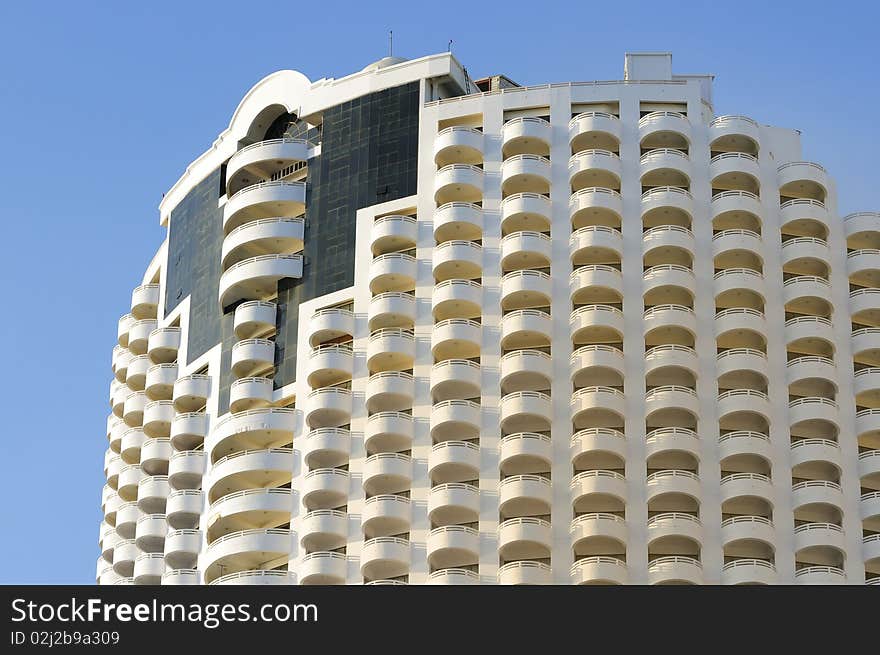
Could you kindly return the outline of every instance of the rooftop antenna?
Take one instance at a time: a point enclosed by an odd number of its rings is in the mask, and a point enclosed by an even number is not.
[[[452,51],[452,47],[453,41],[451,38],[448,42],[448,52],[451,53]]]
[[[393,30],[389,30],[389,57],[393,57]]]

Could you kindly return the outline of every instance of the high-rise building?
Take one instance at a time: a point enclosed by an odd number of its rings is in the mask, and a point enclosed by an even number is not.
[[[245,95],[226,129],[163,197],[158,218],[168,232],[119,322],[113,364],[97,578],[100,583],[170,584],[877,583],[880,579],[880,212],[839,216],[835,188],[824,167],[801,160],[800,132],[713,111],[711,75],[674,75],[669,53],[627,54],[623,81],[520,86],[501,74],[474,81],[451,54],[409,60],[388,57],[344,78],[313,81],[289,69],[267,76]]]

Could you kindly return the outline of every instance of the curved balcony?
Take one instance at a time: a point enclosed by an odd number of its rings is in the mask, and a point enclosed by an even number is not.
[[[612,387],[602,386],[592,386],[579,389],[572,394],[570,404],[572,421],[576,429],[608,426],[619,427],[623,426],[625,414],[625,397],[623,392]]]
[[[125,383],[127,376],[127,370],[130,363],[135,356],[126,348],[124,349],[119,346],[114,347],[113,365],[113,369],[115,381],[119,383]],[[114,387],[111,380],[111,395],[114,389],[118,389],[119,386]],[[116,351],[116,347],[121,350]]]
[[[700,441],[697,433],[690,429],[678,427],[666,427],[652,430],[646,435],[646,458],[652,462],[652,467],[673,468],[675,462],[679,461],[682,453],[690,457],[694,461],[699,461],[700,455]],[[625,457],[621,453],[621,458]]]
[[[354,355],[350,345],[323,345],[317,347],[310,353],[307,365],[307,383],[313,388],[325,387],[335,385],[351,379],[354,366]],[[244,342],[240,342],[233,347],[233,362],[235,359],[235,348]],[[270,342],[272,352],[274,357],[274,343]]]
[[[165,570],[164,555],[161,553],[142,553],[135,560],[132,574],[133,578],[133,583],[137,585],[159,585],[163,574]]]
[[[880,563],[880,535],[874,534],[862,538],[862,556],[866,566],[866,571],[870,573],[877,573],[877,568]],[[866,579],[866,584],[880,584],[867,581]]]
[[[122,413],[123,422],[130,427],[138,427],[142,425],[144,412],[147,401],[144,391],[130,391],[125,397]]]
[[[227,194],[232,196],[240,190],[263,180],[271,179],[293,163],[303,163],[307,161],[310,144],[304,139],[280,138],[262,141],[246,146],[234,154],[227,164]]]
[[[448,569],[479,564],[479,532],[473,528],[456,525],[437,527],[429,533],[427,541],[427,555],[429,565],[433,568]]]
[[[639,140],[642,148],[687,148],[690,141],[691,127],[687,116],[679,112],[667,111],[654,111],[640,118],[638,125]]]
[[[569,285],[571,302],[576,305],[610,303],[621,302],[623,295],[623,277],[619,270],[611,266],[594,264],[579,267],[572,271],[569,278]]]
[[[118,345],[124,348],[128,348],[129,342],[129,335],[132,324],[137,320],[131,313],[127,313],[118,319],[117,331]]]
[[[640,177],[643,186],[669,186],[685,188],[689,187],[690,181],[691,162],[687,154],[680,150],[673,148],[657,148],[642,155],[640,159]]]
[[[862,248],[848,253],[847,258],[847,273],[850,283],[864,287],[877,288],[880,284],[880,249],[870,248]],[[826,251],[825,259],[827,262],[828,256]]]
[[[743,229],[728,229],[716,233],[713,237],[712,244],[715,267],[723,269],[748,268],[759,270],[763,267],[762,242],[760,234],[751,230]]]
[[[671,225],[687,228],[691,226],[694,212],[692,195],[685,189],[675,186],[658,186],[644,192],[641,197],[641,212],[643,227],[647,228]]]
[[[273,217],[250,221],[232,230],[223,240],[221,251],[221,266],[224,271],[242,261],[261,256],[297,253],[303,249],[304,241],[304,218]]]
[[[302,448],[304,462],[309,469],[338,467],[344,465],[348,462],[351,448],[351,435],[349,430],[342,428],[334,428],[319,428],[308,433],[304,440]]]
[[[546,195],[530,192],[510,194],[501,201],[501,228],[504,235],[520,231],[533,231],[542,232],[549,231],[551,222],[550,218],[552,210],[550,200]],[[435,215],[435,239],[438,234],[438,229]]]
[[[619,190],[622,171],[621,161],[617,154],[608,150],[600,149],[581,150],[571,157],[568,165],[569,179],[572,192],[577,192],[585,189],[598,187],[606,189]]]
[[[766,344],[766,339],[765,335],[767,330],[766,318],[762,312],[754,309],[742,307],[735,307],[719,311],[715,315],[715,333],[718,347],[722,348],[741,347],[750,347],[756,349],[764,348]]]
[[[470,360],[460,359],[449,359],[434,364],[431,370],[430,385],[431,396],[435,402],[446,400],[475,398],[481,396],[481,370],[479,364]],[[410,406],[412,397],[410,395]]]
[[[415,340],[413,332],[396,328],[385,328],[372,333],[369,338],[367,348],[367,365],[370,372],[374,373],[386,371],[401,371],[412,368],[415,356]]]
[[[272,448],[292,443],[295,420],[295,410],[287,408],[261,408],[227,416],[215,425],[205,443],[205,450],[210,453],[213,460],[238,450]]]
[[[416,219],[412,216],[396,215],[390,215],[375,219],[370,229],[370,243],[371,251],[374,256],[411,249],[416,247],[418,227]]]
[[[743,430],[726,433],[718,439],[719,457],[721,462],[731,464],[742,460],[754,461],[755,456],[767,462],[772,461],[772,449],[768,435],[760,432]]]
[[[472,571],[465,569],[457,569],[443,569],[435,571],[429,575],[427,585],[475,585],[479,584],[479,575]]]
[[[666,584],[689,584],[698,585],[703,584],[703,573],[702,564],[696,558],[681,556],[666,556],[652,560],[648,566],[648,583],[653,585]]]
[[[624,329],[623,313],[617,308],[607,305],[588,305],[574,310],[570,316],[570,328],[572,335],[573,344],[591,343],[616,343],[621,342]]]
[[[473,485],[462,483],[444,483],[431,488],[428,497],[428,516],[432,524],[439,526],[458,525],[477,522],[479,515],[479,488]]]
[[[761,202],[757,195],[748,191],[740,190],[732,190],[719,193],[713,196],[710,207],[710,214],[712,221],[712,225],[715,230],[746,229],[760,234],[762,230],[762,218],[763,214]]]
[[[245,259],[233,265],[221,274],[219,288],[219,299],[221,306],[227,307],[237,301],[245,299],[252,300],[262,299],[275,293],[278,281],[284,278],[302,278],[302,255],[280,254],[268,254]]]
[[[602,508],[610,505],[619,506],[622,511],[625,506],[627,497],[626,486],[626,478],[618,472],[603,470],[590,470],[577,473],[572,479],[570,485],[572,496],[572,505],[575,512],[580,513],[590,513],[601,512]]]
[[[378,452],[396,452],[411,449],[414,427],[412,415],[400,412],[390,411],[372,414],[367,420],[364,430],[364,443],[367,453],[372,454]]]
[[[481,325],[474,321],[463,319],[447,319],[435,324],[433,328],[431,340],[432,346],[432,352],[436,360],[455,359],[468,359],[478,357],[480,352],[481,340]],[[502,319],[502,330],[503,332],[504,319]]]
[[[439,205],[451,202],[464,202],[473,203],[482,201],[483,185],[483,169],[469,164],[449,164],[439,169],[435,175],[434,184],[434,200]]]
[[[540,269],[548,266],[551,258],[551,241],[548,235],[537,232],[513,232],[502,238],[501,243],[501,266],[503,271],[530,269]]]
[[[874,486],[880,477],[880,450],[874,449],[860,453],[858,460],[858,474],[863,484],[868,483]]]
[[[245,302],[237,306],[234,313],[233,331],[238,340],[270,336],[276,331],[276,303],[257,300]]]
[[[314,312],[308,321],[308,334],[310,346],[314,348],[322,344],[332,345],[332,343],[353,335],[355,322],[354,315],[350,310],[338,308],[326,308]]]
[[[880,530],[880,491],[873,491],[861,495],[860,500],[860,511],[864,527],[875,532]]]
[[[333,468],[314,469],[305,476],[302,489],[303,504],[308,510],[327,509],[335,509],[344,505],[348,500],[350,481],[349,473],[345,470]]]
[[[269,529],[252,529],[229,533],[210,543],[204,555],[204,580],[209,583],[220,577],[220,573],[227,574],[259,568],[263,564],[289,556],[291,548],[291,531],[286,529],[273,528]]]
[[[754,389],[736,389],[720,393],[717,398],[718,414],[720,420],[728,416],[743,413],[757,414],[768,421],[770,416],[769,399],[765,393]]]
[[[512,351],[501,357],[500,364],[500,380],[503,393],[532,390],[536,391],[549,389],[553,374],[551,357],[542,351],[525,349]],[[479,389],[479,379],[475,379],[475,385]],[[467,397],[479,396],[479,392]]]
[[[145,434],[141,428],[126,428],[124,424],[119,426],[119,431],[121,435],[119,440],[120,446],[120,454],[122,461],[128,464],[135,464],[140,462],[140,450],[146,438]],[[117,432],[117,428],[114,428],[114,432]]]
[[[116,522],[117,512],[123,504],[123,502],[118,493],[114,492],[102,504],[102,508],[104,512],[104,521],[110,525],[115,525]]]
[[[849,304],[853,322],[862,325],[867,325],[873,327],[880,326],[880,289],[868,288],[854,290],[850,292]]]
[[[498,570],[498,583],[502,585],[542,585],[551,584],[552,580],[552,571],[549,565],[539,562],[524,560],[526,561],[519,561],[511,562],[502,566]]]
[[[699,415],[699,402],[695,390],[690,387],[679,385],[662,385],[649,390],[645,395],[645,413],[648,420],[658,421],[662,423],[668,420],[673,424],[684,424]],[[681,417],[682,411],[691,416]]]
[[[290,523],[290,517],[295,498],[290,488],[248,488],[225,495],[213,502],[208,510],[206,523],[208,531],[208,541],[213,541],[223,535],[243,529],[257,528],[270,528]]]
[[[377,453],[366,458],[363,469],[362,480],[364,490],[370,495],[402,493],[409,490],[412,483],[412,458],[408,455],[397,453]]]
[[[453,279],[467,279],[480,277],[482,270],[482,247],[477,243],[470,241],[456,240],[442,243],[435,247],[433,251],[433,274],[436,281],[440,282]]]
[[[808,355],[832,357],[834,353],[834,336],[831,321],[822,317],[804,316],[787,320],[785,324],[784,335],[788,350],[792,352],[803,353]]]
[[[861,364],[866,364],[872,366],[880,366],[880,328],[863,328],[852,331],[851,344],[854,361]]]
[[[771,551],[775,549],[776,537],[774,526],[770,520],[761,516],[746,516],[735,516],[722,521],[721,530],[722,546],[727,547],[736,547],[737,543],[759,542],[769,547]]]
[[[814,585],[834,585],[845,584],[846,578],[844,571],[841,568],[829,566],[809,566],[795,571],[795,584]]]
[[[736,152],[725,152],[712,157],[709,166],[709,174],[713,189],[734,190],[746,191],[757,194],[760,190],[760,169],[757,158],[751,154]]]
[[[170,492],[166,504],[166,516],[169,527],[173,529],[180,529],[191,528],[198,525],[200,515],[202,511],[203,499],[202,491],[198,489],[184,489]]]
[[[552,290],[552,281],[550,275],[541,271],[524,269],[511,272],[504,275],[501,280],[501,306],[504,311],[550,306],[551,302]]]
[[[783,295],[786,311],[816,315],[829,314],[831,309],[831,285],[826,279],[817,276],[806,275],[787,279],[783,285]]]
[[[759,349],[747,348],[730,348],[719,353],[716,358],[716,372],[720,388],[734,389],[761,385],[765,385],[768,378],[769,368],[766,354]]]
[[[162,553],[164,550],[165,541],[167,530],[167,524],[165,514],[148,514],[140,517],[137,521],[135,535],[135,542],[139,550],[149,553]]]
[[[834,482],[822,480],[811,480],[798,483],[792,486],[792,507],[796,510],[807,505],[818,504],[824,504],[833,506],[839,509],[843,509],[843,494],[840,485]]]
[[[551,168],[550,162],[546,157],[532,154],[519,154],[505,159],[501,166],[501,176],[502,192],[504,196],[521,193],[529,193],[548,194],[550,190]]]
[[[600,225],[594,225],[581,228],[572,233],[569,242],[570,256],[573,266],[577,267],[589,264],[600,264],[608,262],[620,262],[623,250],[622,234],[617,229]]]
[[[645,266],[653,266],[659,263],[683,265],[687,268],[691,265],[695,252],[695,243],[693,233],[687,228],[676,225],[662,225],[648,229],[643,234],[642,244]]]
[[[658,471],[648,476],[646,482],[648,503],[668,494],[687,496],[699,503],[701,498],[700,481],[698,475],[690,471],[673,469]]]
[[[206,463],[206,454],[202,451],[181,451],[173,454],[168,463],[168,474],[170,486],[175,489],[196,489],[200,487]]]
[[[622,199],[618,191],[603,187],[585,187],[572,194],[569,201],[569,209],[572,226],[575,230],[589,226],[604,226],[619,229],[621,225],[622,210]]]
[[[482,312],[482,288],[479,283],[469,280],[448,280],[435,285],[432,295],[432,310],[435,320],[442,321],[453,319],[466,319],[479,317]]]
[[[791,443],[791,463],[793,468],[798,466],[798,473],[806,477],[814,477],[808,473],[815,472],[820,478],[833,474],[838,474],[841,468],[841,456],[839,443],[828,439],[801,439]]]
[[[502,473],[506,475],[514,475],[532,473],[549,470],[552,457],[552,447],[550,438],[545,435],[525,432],[507,435],[500,440],[499,466]]]
[[[716,117],[709,125],[709,131],[710,149],[734,152],[745,152],[757,156],[760,130],[758,123],[752,119],[744,116],[730,115]]]
[[[274,370],[275,352],[275,344],[271,339],[254,338],[238,341],[232,346],[231,355],[231,368],[236,378],[251,377],[266,374]]]
[[[164,557],[167,565],[173,569],[196,569],[197,560],[201,547],[201,532],[196,529],[185,529],[183,530],[173,530],[168,532],[165,539]]]
[[[570,458],[574,469],[610,469],[621,468],[626,456],[626,442],[623,432],[613,429],[601,428],[588,428],[580,430],[573,435],[570,441]]]
[[[361,518],[362,527],[365,537],[372,538],[401,534],[409,531],[411,519],[411,507],[410,500],[403,496],[391,494],[380,494],[368,498],[364,503]]]
[[[812,550],[818,548],[832,548],[842,553],[846,550],[843,530],[840,526],[830,523],[807,523],[794,528],[794,543],[795,551],[799,554],[806,550]]]
[[[368,324],[370,332],[388,328],[398,328],[411,329],[414,324],[416,313],[416,303],[414,295],[400,292],[389,292],[376,295],[370,300],[368,312]]]
[[[823,202],[806,198],[788,200],[780,205],[780,226],[784,234],[802,237],[815,237],[824,238],[828,235],[829,213]]]
[[[170,435],[170,429],[171,423],[174,417],[174,408],[171,401],[165,400],[151,401],[145,405],[143,413],[143,430],[145,435],[150,438],[168,438]]]
[[[698,517],[683,512],[664,512],[653,516],[647,521],[647,537],[649,550],[653,553],[668,551],[676,552],[696,547],[698,549],[702,543],[702,525]]]
[[[643,330],[647,345],[660,344],[677,344],[686,345],[693,342],[696,331],[696,319],[693,309],[685,305],[671,304],[659,304],[649,308],[643,313]]]
[[[123,501],[134,501],[137,497],[137,491],[139,482],[145,476],[139,464],[135,464],[125,466],[120,472],[117,481],[117,492]]]
[[[385,579],[403,576],[408,573],[410,564],[410,546],[407,540],[395,537],[379,537],[366,540],[361,551],[361,562],[360,569],[363,576],[368,579]]]
[[[145,514],[165,514],[166,503],[170,488],[167,476],[150,476],[144,477],[139,481],[137,498],[138,508]]]
[[[856,433],[860,443],[866,443],[872,447],[880,447],[880,409],[867,409],[856,412]]]
[[[618,117],[606,112],[591,111],[579,114],[571,119],[568,126],[570,147],[572,152],[576,153],[587,149],[599,149],[618,150],[622,130],[620,121]]]
[[[269,181],[251,185],[238,191],[228,198],[223,210],[223,224],[224,234],[229,234],[238,227],[250,221],[278,216],[293,217],[301,216],[305,212],[306,194],[306,182]]]
[[[600,556],[593,556],[578,560],[571,566],[570,573],[572,583],[578,585],[603,585],[610,584],[623,585],[627,583],[628,575],[626,563],[620,559],[614,557]]]
[[[199,585],[199,572],[195,569],[176,569],[172,570],[167,570],[162,576],[161,581],[161,585],[170,585],[181,586],[186,585],[190,586]]]
[[[147,354],[142,354],[131,358],[125,367],[125,382],[129,389],[139,391],[143,391],[145,387],[147,369],[148,370],[152,364]]]
[[[752,585],[757,584],[772,585],[777,583],[776,569],[773,563],[760,559],[744,558],[731,561],[724,565],[722,569],[722,584],[729,585]]]
[[[477,240],[481,238],[483,226],[483,215],[481,207],[472,203],[456,202],[450,202],[439,207],[434,211],[433,224],[434,238],[437,243],[453,240]]]
[[[432,448],[428,460],[428,475],[434,484],[453,482],[463,482],[479,479],[480,457],[479,446],[475,443],[463,441],[448,440],[437,443]]]
[[[624,358],[623,353],[619,348],[602,344],[595,344],[578,347],[572,354],[569,361],[570,369],[570,377],[575,388],[594,386],[621,386],[624,375]],[[536,374],[540,372],[541,378],[549,381],[552,377],[552,359],[545,354],[547,358],[544,362],[545,370],[537,369]],[[523,388],[549,388],[549,383],[542,387],[532,386]],[[539,351],[514,351],[518,352],[541,352]],[[534,370],[526,367],[526,371]]]
[[[716,300],[716,306],[724,308],[745,307],[759,310],[763,308],[764,296],[764,278],[761,272],[746,268],[733,268],[720,271],[714,275],[714,292]]]
[[[527,153],[548,155],[551,141],[551,126],[547,120],[537,117],[518,117],[506,121],[502,128],[502,153],[505,158]]]
[[[481,424],[481,413],[480,406],[472,401],[462,400],[447,400],[434,404],[431,410],[430,423],[431,434],[433,442],[438,442],[453,439],[459,439],[463,440],[478,438]]]
[[[826,170],[820,165],[810,162],[791,162],[780,165],[777,169],[777,182],[781,196],[792,198],[806,198],[821,201],[825,200],[829,183]]]
[[[508,560],[545,559],[550,557],[552,542],[551,523],[545,520],[532,517],[520,517],[505,520],[498,527],[498,551],[501,558]]]
[[[535,391],[518,391],[502,396],[499,407],[501,431],[508,433],[521,432],[537,432],[549,430],[553,415],[552,408],[552,403],[549,395]]]
[[[305,514],[300,521],[299,527],[301,547],[310,552],[335,550],[342,547],[346,544],[348,536],[348,518],[345,512],[337,510],[314,510]]]
[[[676,378],[683,380],[687,377],[675,369],[680,369],[693,375],[694,380],[698,376],[699,360],[695,350],[687,346],[675,344],[653,346],[645,352],[645,375],[652,379],[654,373],[661,378],[666,378],[664,374],[674,370]]]
[[[801,396],[813,395],[809,390],[816,389],[817,382],[823,382],[822,386],[827,385],[833,389],[833,381],[836,376],[836,369],[832,359],[818,356],[805,356],[789,360],[787,364],[786,378],[790,388],[790,393]]]
[[[128,335],[128,348],[133,355],[141,355],[147,353],[149,337],[152,332],[157,329],[159,323],[154,319],[146,319],[144,320],[138,320],[131,323]]]
[[[696,281],[693,271],[688,267],[671,264],[663,264],[648,268],[643,274],[643,291],[646,304],[654,305],[671,303],[676,304],[690,304],[696,293]]]
[[[374,258],[370,264],[369,272],[370,286],[371,293],[376,294],[388,292],[408,291],[415,288],[416,272],[417,267],[416,260],[413,256],[401,253],[388,253]]]
[[[838,419],[839,412],[836,401],[821,397],[804,397],[789,402],[789,421],[792,428],[802,423],[807,430],[812,423],[814,425],[821,422],[834,428],[839,428]]]
[[[171,400],[173,395],[173,388],[178,376],[178,366],[176,363],[152,364],[146,373],[144,381],[144,390],[146,395],[149,400]]]
[[[148,339],[147,352],[153,362],[158,364],[163,363],[170,363],[176,360],[179,347],[181,331],[179,327],[165,327],[155,329],[149,334]]]
[[[877,237],[880,232],[880,212],[858,212],[844,216],[844,229],[848,247],[857,249],[862,248],[877,248],[880,242]]]
[[[173,404],[176,411],[181,413],[194,412],[203,409],[210,394],[211,382],[210,376],[205,374],[192,374],[187,376],[180,378],[175,382],[173,392]]]
[[[579,515],[571,521],[570,531],[571,545],[575,555],[590,555],[600,552],[625,552],[626,548],[628,530],[625,519],[618,515],[602,512]]]
[[[229,405],[230,411],[234,413],[254,409],[267,407],[271,404],[273,395],[273,382],[270,378],[256,377],[247,377],[235,381],[230,385]]]
[[[303,558],[298,568],[298,580],[300,585],[340,585],[345,583],[347,572],[347,559],[344,554],[335,552],[312,552]]]
[[[799,275],[818,276],[826,276],[830,269],[830,253],[826,240],[813,237],[798,237],[786,240],[782,246],[782,264],[785,272]]]
[[[270,448],[272,449],[240,451],[217,460],[205,476],[203,486],[208,495],[208,502],[213,503],[225,496],[243,491],[273,487],[280,487],[290,482],[293,470],[293,451],[289,448]]]
[[[169,459],[172,455],[172,447],[169,439],[165,438],[153,438],[144,441],[141,448],[141,469],[148,475],[166,474],[168,471]]]
[[[435,164],[440,168],[452,164],[478,164],[483,162],[484,136],[480,130],[465,126],[452,126],[439,131],[434,139],[433,151]]]

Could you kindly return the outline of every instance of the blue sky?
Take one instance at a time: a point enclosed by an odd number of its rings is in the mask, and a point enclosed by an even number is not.
[[[344,76],[387,54],[387,30],[394,29],[396,55],[415,57],[446,50],[448,40],[473,77],[500,72],[523,84],[621,78],[624,51],[671,50],[676,73],[716,73],[715,111],[748,115],[761,122],[802,129],[805,157],[823,163],[838,182],[841,212],[877,209],[880,85],[875,47],[880,8],[877,2],[618,2],[385,2],[276,3],[180,2],[4,2],[0,8],[0,125],[4,130],[0,169],[4,254],[0,262],[0,362],[0,433],[2,439],[0,583],[93,583],[95,570],[111,353],[118,317],[128,309],[131,291],[164,235],[158,224],[157,203],[191,160],[205,150],[225,126],[242,95],[258,80],[275,69],[296,68],[312,79]]]

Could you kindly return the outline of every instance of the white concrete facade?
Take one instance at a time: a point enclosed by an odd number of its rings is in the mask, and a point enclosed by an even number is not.
[[[161,224],[193,186],[226,162],[225,233],[219,303],[236,303],[230,412],[220,415],[221,344],[187,365],[189,298],[164,312],[167,241],[159,248],[120,323],[113,364],[97,578],[99,584],[880,584],[880,212],[838,216],[835,185],[821,165],[801,161],[800,134],[740,116],[714,116],[710,76],[675,76],[667,53],[628,55],[623,81],[542,85],[480,92],[448,53],[410,61],[384,60],[350,77],[312,82],[293,70],[266,77],[246,95],[227,129],[169,191],[160,207]],[[323,110],[360,95],[418,80],[421,90],[417,194],[357,211],[354,285],[300,304],[296,382],[273,389],[276,281],[301,275],[307,163],[322,146],[295,140],[253,141],[254,124],[284,110],[315,122]],[[467,93],[446,98],[451,83]]]

